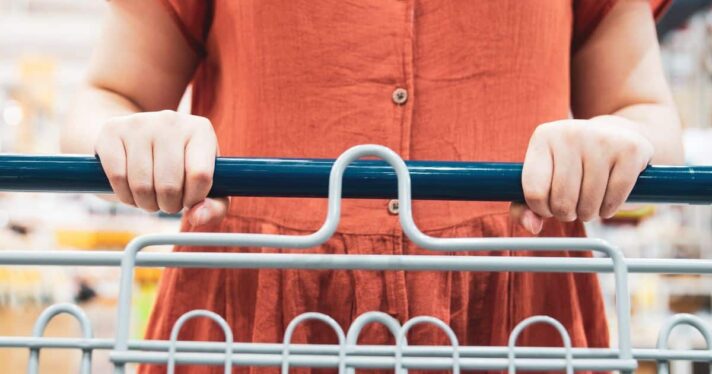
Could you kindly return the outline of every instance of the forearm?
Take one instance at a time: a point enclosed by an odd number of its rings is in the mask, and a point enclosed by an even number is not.
[[[104,122],[111,117],[126,115],[142,111],[139,106],[126,97],[88,82],[79,91],[71,108],[61,136],[61,148],[64,153],[94,153],[94,144]]]
[[[684,157],[680,121],[674,106],[663,104],[635,104],[624,107],[608,116],[595,117],[602,118],[609,117],[614,123],[634,130],[646,138],[654,146],[654,152],[651,163],[671,165],[684,163]]]

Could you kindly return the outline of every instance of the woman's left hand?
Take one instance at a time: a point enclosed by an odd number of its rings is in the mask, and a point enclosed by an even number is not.
[[[651,161],[654,151],[653,145],[637,128],[638,124],[625,118],[617,116],[602,116],[587,120],[563,120],[543,124],[537,127],[530,140],[523,167],[522,183],[526,204],[512,204],[510,211],[511,217],[534,235],[541,231],[544,218],[554,217],[561,221],[569,222],[578,219],[587,221],[597,217],[611,218],[627,199],[640,173]]]

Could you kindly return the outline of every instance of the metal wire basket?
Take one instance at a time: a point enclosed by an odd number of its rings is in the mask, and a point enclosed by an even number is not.
[[[76,305],[64,303],[50,306],[39,317],[29,337],[0,337],[0,348],[27,348],[30,352],[28,373],[37,373],[41,348],[73,349],[82,351],[80,373],[91,373],[92,352],[107,349],[115,373],[124,373],[128,364],[143,363],[166,364],[168,373],[173,373],[176,365],[193,364],[222,366],[227,374],[236,366],[273,366],[287,373],[290,367],[336,368],[339,372],[353,373],[355,369],[394,369],[399,373],[412,369],[483,370],[558,370],[570,373],[579,370],[634,372],[639,360],[658,362],[658,373],[669,373],[668,360],[712,362],[712,329],[704,320],[689,314],[674,315],[661,327],[656,348],[634,348],[631,343],[630,302],[628,276],[631,272],[712,274],[712,260],[678,260],[626,259],[619,249],[602,240],[582,238],[434,238],[420,231],[412,218],[411,199],[516,200],[523,198],[519,181],[521,165],[507,164],[405,162],[388,148],[365,144],[349,149],[336,160],[278,160],[218,159],[212,195],[328,196],[328,214],[321,228],[312,234],[291,236],[235,233],[188,233],[144,235],[132,240],[123,253],[64,251],[0,252],[0,266],[115,266],[121,269],[115,339],[95,339],[88,316]],[[613,273],[615,284],[617,335],[617,348],[574,348],[565,326],[549,316],[532,316],[522,321],[511,331],[507,347],[461,346],[453,330],[444,322],[428,315],[415,317],[401,324],[388,314],[374,311],[359,316],[346,332],[328,315],[317,313],[300,314],[287,326],[282,343],[262,344],[234,341],[231,328],[222,317],[208,310],[193,310],[178,318],[167,341],[129,339],[133,277],[137,266],[164,267],[478,271]],[[396,186],[400,221],[404,234],[419,247],[435,251],[549,250],[596,251],[606,258],[497,257],[481,256],[356,255],[217,253],[140,253],[145,247],[156,245],[309,248],[325,243],[337,229],[342,197],[395,197]],[[0,190],[107,192],[109,185],[96,159],[65,156],[46,157],[2,156],[0,160]],[[712,167],[651,167],[643,172],[630,198],[635,201],[712,203]],[[225,342],[193,342],[176,340],[183,323],[194,318],[211,318],[224,332]],[[324,345],[294,344],[290,341],[295,328],[306,320],[320,320],[336,331],[337,343]],[[517,337],[528,326],[539,323],[552,325],[562,337],[563,347],[517,347]],[[697,328],[707,342],[708,350],[672,350],[666,347],[671,330],[682,323]],[[431,324],[444,331],[450,341],[450,346],[407,346],[406,333],[417,324]],[[42,338],[47,323],[58,314],[69,314],[79,321],[83,336],[74,338]],[[385,325],[395,338],[395,345],[360,345],[357,338],[365,325],[376,322]],[[288,188],[272,182],[290,173],[300,175]],[[386,162],[356,161],[364,156],[375,156]]]

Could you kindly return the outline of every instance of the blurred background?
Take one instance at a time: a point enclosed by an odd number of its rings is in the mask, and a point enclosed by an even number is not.
[[[0,153],[59,153],[59,131],[75,90],[82,80],[106,5],[104,1],[50,0],[0,0]],[[178,231],[178,220],[174,217],[147,214],[85,195],[0,193],[0,250],[27,250],[30,257],[33,250],[121,250],[129,240],[142,233]],[[665,68],[685,126],[686,159],[688,163],[712,165],[712,9],[712,0],[675,0],[671,9],[658,25]],[[118,279],[117,268],[64,268],[0,267],[0,336],[28,336],[38,314],[49,304],[66,301],[78,302],[88,314],[98,337],[112,338]],[[605,222],[594,222],[588,225],[590,235],[608,240],[622,248],[627,257],[667,258],[712,258],[712,208],[708,206],[656,206],[634,205]],[[631,275],[634,334],[634,344],[639,347],[654,347],[662,321],[672,313],[684,312],[697,314],[712,323],[712,283],[709,277],[650,275]],[[140,269],[136,278],[133,336],[141,338],[154,296],[161,269]],[[79,352],[42,350],[42,367],[55,373],[77,372]],[[24,372],[28,355],[27,350],[0,349],[0,371],[4,373]],[[704,348],[704,339],[695,331],[682,326],[673,333],[669,346],[680,348]],[[51,323],[46,336],[77,336],[79,327],[71,319],[59,317]],[[676,362],[671,366],[674,373],[710,373],[707,365]],[[615,322],[612,278],[606,274],[602,279],[613,327]],[[98,351],[94,360],[95,372],[109,372],[105,355]],[[642,364],[639,373],[654,372],[654,365]],[[169,248],[152,249],[165,252]]]

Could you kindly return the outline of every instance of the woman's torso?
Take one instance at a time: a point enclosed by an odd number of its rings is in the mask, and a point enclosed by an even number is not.
[[[204,30],[204,40],[196,43],[207,52],[195,78],[193,112],[210,117],[217,131],[222,156],[335,157],[355,144],[372,143],[387,146],[408,160],[522,161],[531,132],[540,124],[569,116],[569,67],[576,9],[570,0],[523,1],[519,0],[473,1],[356,0],[352,1],[313,0],[243,0],[205,2],[203,23],[195,30]],[[249,218],[258,218],[296,229],[312,230],[320,226],[325,216],[326,202],[318,199],[233,198],[229,214]],[[424,229],[446,228],[479,216],[507,212],[506,202],[417,202],[414,207],[415,221]],[[388,212],[386,200],[345,201],[339,231],[348,233],[389,234],[399,231],[398,218]],[[407,99],[400,104],[392,97],[396,89],[406,89]]]

